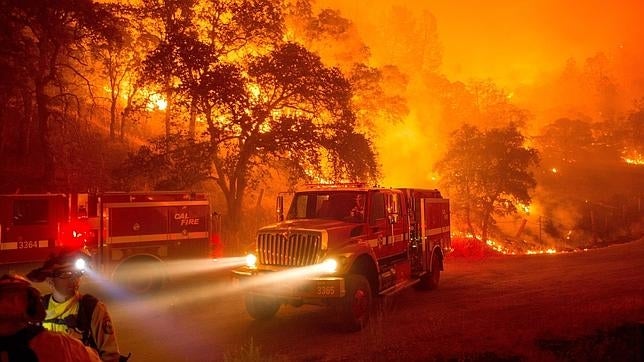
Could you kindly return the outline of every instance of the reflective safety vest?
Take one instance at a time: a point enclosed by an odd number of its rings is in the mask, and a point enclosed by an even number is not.
[[[42,322],[46,323],[50,323],[62,325],[75,329],[81,332],[82,337],[81,340],[83,344],[92,348],[98,350],[96,343],[91,332],[91,321],[94,310],[98,302],[97,298],[89,294],[83,294],[79,302],[78,315],[70,315],[63,319],[59,318],[47,319]],[[47,294],[42,297],[45,309],[47,309],[52,294]]]

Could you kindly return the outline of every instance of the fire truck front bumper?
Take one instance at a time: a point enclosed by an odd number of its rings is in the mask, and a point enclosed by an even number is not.
[[[247,293],[271,296],[290,299],[340,298],[346,296],[345,281],[344,277],[322,276],[315,277],[298,275],[298,271],[291,269],[281,271],[263,270],[257,270],[243,267],[238,269],[233,270],[233,284]]]

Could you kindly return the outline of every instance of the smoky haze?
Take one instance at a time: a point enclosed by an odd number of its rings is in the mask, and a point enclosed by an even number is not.
[[[378,136],[373,138],[381,159],[384,184],[434,187],[437,179],[431,167],[444,150],[446,137],[463,122],[473,123],[473,119],[463,119],[459,122],[446,118],[443,107],[431,94],[442,91],[429,80],[439,78],[452,84],[486,80],[506,93],[512,103],[528,112],[530,116],[524,130],[528,136],[537,135],[542,127],[561,117],[581,118],[598,121],[621,116],[632,110],[636,100],[644,95],[644,47],[640,46],[644,31],[640,23],[644,10],[644,2],[637,0],[607,2],[598,0],[561,2],[552,0],[523,2],[509,1],[428,1],[402,2],[377,0],[352,2],[332,0],[321,0],[316,3],[317,8],[336,8],[357,27],[357,34],[370,50],[369,65],[378,66],[393,64],[399,67],[409,78],[405,96],[409,106],[409,113],[401,123],[376,122]],[[598,95],[592,82],[608,77],[616,95],[608,103]]]
[[[318,7],[338,8],[361,29],[360,34],[370,48],[375,62],[384,63],[391,62],[392,53],[379,45],[386,44],[388,39],[401,39],[404,35],[391,32],[392,28],[389,24],[393,21],[413,26],[426,11],[435,17],[443,53],[441,70],[452,80],[466,80],[472,78],[491,78],[504,87],[513,88],[521,85],[537,83],[544,74],[560,71],[568,58],[582,60],[599,52],[611,53],[628,52],[641,59],[644,48],[640,46],[644,33],[640,18],[644,13],[644,2],[637,0],[624,0],[609,2],[599,0],[581,1],[512,1],[494,0],[482,2],[476,1],[426,1],[402,2],[377,0],[352,2],[321,0]],[[413,18],[409,19],[394,19],[389,15],[402,14],[405,8]]]

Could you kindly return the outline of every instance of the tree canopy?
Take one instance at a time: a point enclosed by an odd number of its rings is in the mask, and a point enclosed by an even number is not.
[[[376,155],[370,142],[364,134],[357,132],[352,86],[339,69],[325,65],[318,56],[301,45],[283,40],[284,25],[281,11],[271,1],[210,2],[181,13],[180,17],[167,17],[165,9],[177,8],[173,2],[162,3],[146,2],[142,14],[163,24],[157,45],[149,53],[144,63],[144,81],[164,93],[171,109],[166,109],[166,115],[171,114],[176,106],[189,109],[191,116],[187,138],[172,138],[169,125],[166,121],[166,140],[180,140],[201,149],[198,145],[207,144],[210,152],[207,177],[188,178],[194,182],[213,179],[225,196],[228,212],[232,219],[239,218],[247,188],[266,178],[268,168],[285,165],[300,178],[335,180],[375,180],[377,173]],[[165,147],[147,147],[138,154],[132,154],[120,172],[140,173],[162,160],[174,159],[177,150],[169,145]],[[179,181],[166,178],[151,182],[157,186],[175,184]],[[258,7],[263,11],[250,11]],[[202,160],[194,160],[202,166]],[[170,174],[182,174],[179,170]]]

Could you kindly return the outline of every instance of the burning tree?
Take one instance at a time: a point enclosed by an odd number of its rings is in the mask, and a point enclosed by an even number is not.
[[[376,170],[375,157],[369,141],[362,135],[355,132],[355,119],[351,107],[351,88],[338,69],[324,67],[318,57],[295,44],[286,44],[267,55],[250,62],[246,78],[238,71],[234,71],[227,77],[216,73],[210,78],[213,82],[197,89],[199,109],[205,114],[208,127],[209,140],[213,150],[217,182],[227,198],[229,211],[233,216],[239,214],[246,188],[251,180],[261,176],[260,166],[279,160],[287,160],[300,171],[315,169],[316,174],[331,179],[361,179],[375,176]],[[323,163],[329,165],[328,173],[321,167]]]
[[[443,188],[448,190],[455,214],[463,218],[469,232],[475,234],[480,233],[483,240],[487,240],[489,227],[494,224],[494,215],[506,215],[517,212],[517,204],[529,204],[531,199],[529,191],[537,185],[530,168],[538,164],[539,160],[538,152],[534,149],[525,147],[525,138],[513,123],[501,128],[493,128],[483,132],[476,127],[466,124],[453,133],[453,138],[448,147],[447,155],[435,165],[442,176]]]
[[[161,89],[171,79],[173,93],[203,126],[193,134],[191,127],[184,147],[148,147],[130,158],[122,174],[133,175],[163,163],[174,169],[165,175],[179,174],[187,162],[203,165],[204,157],[190,160],[183,159],[185,147],[199,149],[205,143],[210,149],[209,164],[204,168],[212,172],[207,178],[214,180],[226,199],[227,212],[232,224],[240,220],[245,195],[260,180],[269,178],[271,167],[287,164],[300,177],[315,177],[327,179],[364,180],[375,179],[377,170],[375,155],[370,142],[364,135],[355,131],[356,121],[352,101],[352,88],[339,69],[325,66],[318,56],[298,44],[282,41],[282,24],[279,9],[270,1],[241,1],[226,3],[209,3],[195,9],[190,28],[182,27],[175,33],[168,33],[148,58],[149,71],[156,63]],[[154,186],[169,185],[173,182],[161,174]],[[179,177],[177,187],[193,187],[184,183],[195,178]],[[167,141],[179,140],[170,136]]]

